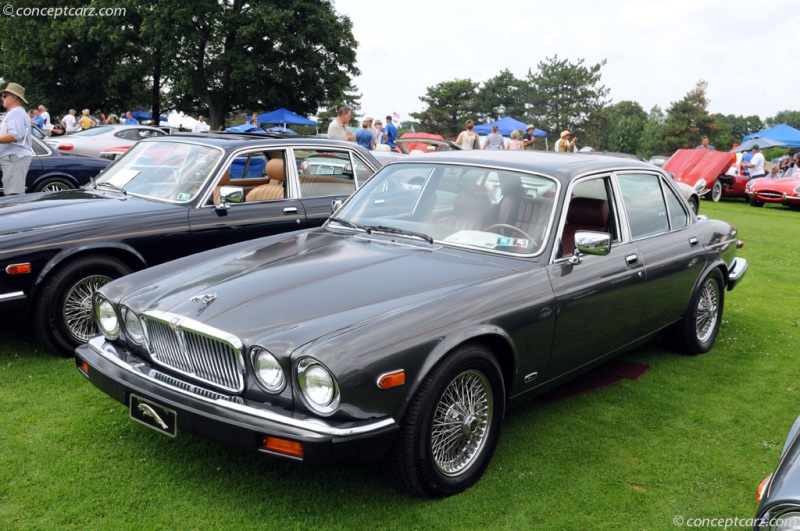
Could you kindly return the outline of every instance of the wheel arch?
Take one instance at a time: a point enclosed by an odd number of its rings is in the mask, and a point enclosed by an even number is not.
[[[78,188],[79,185],[75,177],[69,174],[55,171],[39,175],[32,184],[31,188],[38,188],[43,181],[50,179],[56,178],[65,180],[69,181],[73,188]]]
[[[486,348],[493,354],[500,368],[503,379],[504,391],[504,398],[503,411],[505,412],[509,391],[512,386],[517,368],[516,352],[512,340],[505,330],[493,325],[480,325],[475,327],[460,330],[443,338],[429,354],[422,365],[408,396],[409,400],[418,391],[419,387],[428,375],[440,362],[457,349],[468,343],[476,343]],[[408,400],[405,405],[403,415],[408,405]]]
[[[123,262],[134,271],[138,271],[147,267],[147,263],[142,255],[132,247],[117,243],[108,243],[104,245],[97,245],[74,248],[63,249],[52,258],[43,269],[34,282],[32,293],[31,300],[36,300],[42,287],[50,276],[72,260],[87,255],[99,254],[113,257]]]

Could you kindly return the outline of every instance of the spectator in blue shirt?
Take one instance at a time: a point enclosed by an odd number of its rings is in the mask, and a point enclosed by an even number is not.
[[[370,129],[370,122],[365,119],[362,123],[362,129],[360,129],[356,135],[356,142],[363,147],[368,150],[373,150],[375,146],[372,133]]]
[[[397,137],[397,130],[396,126],[392,122],[392,116],[390,115],[386,117],[386,125],[384,129],[385,133],[385,143],[389,145],[392,150],[394,150],[396,146],[395,141]]]
[[[137,125],[138,121],[132,117],[132,113],[131,111],[127,111],[123,120],[122,123],[128,125]]]

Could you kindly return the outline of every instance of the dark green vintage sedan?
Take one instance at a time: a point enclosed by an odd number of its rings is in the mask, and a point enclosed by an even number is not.
[[[425,498],[459,493],[480,479],[495,452],[506,407],[538,395],[665,331],[681,351],[693,355],[711,350],[721,326],[725,291],[733,289],[747,271],[747,261],[735,256],[742,243],[730,223],[696,217],[668,174],[644,162],[591,155],[485,151],[437,153],[401,158],[380,170],[321,227],[229,246],[136,273],[101,287],[94,297],[94,311],[102,334],[76,350],[77,367],[95,386],[127,406],[133,419],[171,436],[185,430],[247,450],[310,463],[383,458],[388,479],[401,488]]]

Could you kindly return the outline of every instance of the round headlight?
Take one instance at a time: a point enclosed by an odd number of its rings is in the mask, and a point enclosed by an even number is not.
[[[706,181],[704,179],[700,179],[694,186],[694,190],[699,193],[700,192],[701,192],[705,189],[706,185]]]
[[[119,335],[119,321],[117,315],[111,302],[102,295],[97,293],[94,298],[94,312],[96,320],[101,331],[108,339],[116,339]]]
[[[797,530],[800,525],[800,513],[793,511],[792,512],[784,513],[779,516],[774,517],[775,524],[774,531],[788,531]]]
[[[138,345],[142,345],[144,340],[144,330],[137,314],[127,306],[121,306],[121,313],[126,335],[132,342]]]
[[[284,373],[278,361],[273,355],[263,348],[257,347],[251,351],[251,357],[255,375],[260,384],[268,391],[272,393],[277,393],[283,390],[285,383]]]
[[[298,365],[298,379],[300,388],[307,404],[318,413],[332,413],[338,405],[339,399],[338,387],[335,380],[328,370],[318,362],[312,359],[304,359]]]

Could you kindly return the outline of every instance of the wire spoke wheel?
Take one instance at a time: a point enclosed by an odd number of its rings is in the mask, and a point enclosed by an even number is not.
[[[49,192],[67,190],[71,188],[64,183],[58,182],[51,182],[44,186],[41,190],[43,192]]]
[[[93,275],[81,279],[69,289],[64,298],[63,311],[64,324],[73,338],[79,342],[85,342],[93,336],[99,333],[92,311],[92,296],[95,291],[113,279],[105,275]]]
[[[451,381],[444,391],[434,413],[430,444],[432,457],[436,467],[443,474],[449,476],[457,475],[469,468],[480,454],[486,442],[493,415],[493,397],[491,385],[483,373],[470,370],[460,374]]]
[[[713,279],[707,278],[704,284],[697,302],[696,323],[696,329],[697,339],[701,342],[707,341],[715,331],[717,321],[719,317],[719,289],[717,284]]]

